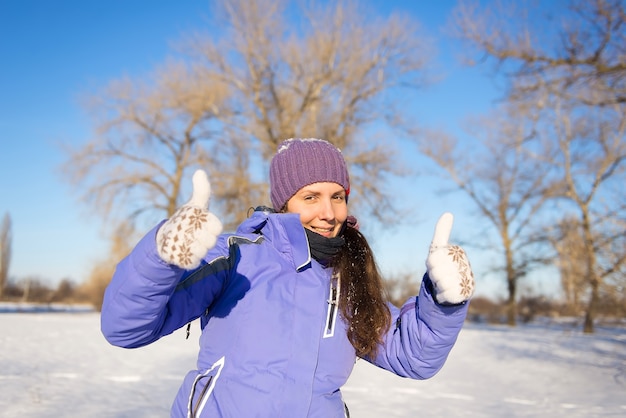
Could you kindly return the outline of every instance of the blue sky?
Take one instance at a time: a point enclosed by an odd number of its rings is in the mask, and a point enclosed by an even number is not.
[[[13,251],[10,275],[15,278],[34,277],[54,282],[67,277],[79,283],[87,276],[92,263],[104,257],[107,248],[106,227],[99,218],[89,216],[76,194],[60,176],[59,167],[64,157],[57,144],[61,142],[78,144],[89,139],[92,126],[79,104],[80,95],[89,94],[109,81],[125,75],[136,77],[148,73],[171,53],[171,44],[190,30],[204,28],[210,10],[208,0],[164,1],[147,0],[95,2],[68,0],[62,1],[0,0],[0,136],[0,217],[8,212],[12,218],[13,236]],[[415,108],[420,117],[433,126],[442,125],[455,130],[469,115],[488,111],[498,94],[488,76],[490,68],[465,68],[458,62],[452,42],[439,33],[456,1],[445,0],[434,2],[379,1],[373,4],[382,14],[394,10],[412,14],[438,42],[436,64],[444,70],[444,80],[425,90]],[[381,269],[392,274],[405,271],[423,273],[426,254],[436,220],[443,211],[452,211],[456,218],[452,239],[467,239],[473,222],[471,205],[459,195],[439,195],[437,191],[441,185],[432,179],[413,179],[393,185],[400,198],[420,207],[418,218],[394,231],[376,230],[377,235],[371,238]],[[493,281],[484,283],[483,289],[503,295],[503,286]],[[473,255],[468,248],[471,260],[480,259],[481,255]],[[481,266],[473,261],[475,271],[480,274]]]

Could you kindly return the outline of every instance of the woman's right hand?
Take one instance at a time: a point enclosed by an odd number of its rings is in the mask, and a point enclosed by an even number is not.
[[[210,195],[210,184],[206,172],[198,169],[193,176],[193,190],[191,199],[176,211],[173,216],[160,227],[156,235],[158,253],[162,260],[168,263],[190,271],[199,266],[202,259],[209,250],[214,247],[218,236],[222,231],[222,224],[218,218],[208,210]]]

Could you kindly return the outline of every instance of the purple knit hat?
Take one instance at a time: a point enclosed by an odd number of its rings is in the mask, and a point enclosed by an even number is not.
[[[280,211],[291,197],[302,187],[318,182],[333,182],[342,186],[346,191],[346,198],[350,191],[349,177],[346,164],[340,150],[330,143],[321,139],[308,138],[304,139],[293,138],[283,141],[280,145],[270,164],[270,190],[271,200],[275,210]]]

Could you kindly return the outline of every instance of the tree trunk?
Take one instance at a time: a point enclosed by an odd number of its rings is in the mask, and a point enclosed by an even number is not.
[[[587,267],[587,275],[591,289],[591,292],[585,318],[583,330],[584,333],[594,333],[594,324],[595,314],[599,299],[598,293],[601,279],[597,272],[596,264],[597,262],[594,245],[588,206],[586,205],[581,205],[583,210],[582,215],[582,223],[584,243],[584,248],[586,253]]]
[[[514,268],[513,253],[511,249],[511,244],[507,236],[505,242],[506,269],[508,293],[507,310],[507,324],[510,326],[516,326],[516,318],[517,314],[516,303],[516,284],[517,276]]]
[[[598,280],[593,280],[591,286],[591,293],[585,316],[583,332],[586,333],[594,333],[594,326],[595,314],[597,307],[599,299],[598,292]]]
[[[508,283],[508,293],[509,293],[508,297],[507,306],[507,325],[512,326],[516,326],[516,318],[517,314],[516,303],[516,283],[514,277],[508,277],[507,281]]]

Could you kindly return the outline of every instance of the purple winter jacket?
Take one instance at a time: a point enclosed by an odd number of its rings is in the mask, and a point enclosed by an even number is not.
[[[203,326],[196,369],[186,375],[171,410],[172,417],[344,417],[344,406],[340,389],[346,382],[356,361],[355,351],[346,337],[346,324],[329,302],[331,271],[311,258],[307,237],[297,214],[271,214],[256,212],[232,234],[222,234],[196,270],[186,271],[165,263],[159,258],[156,247],[156,226],[119,265],[105,293],[101,316],[102,333],[112,345],[131,348],[146,345],[198,318]],[[467,312],[467,305],[447,307],[437,305],[423,283],[418,297],[413,297],[400,309],[390,305],[392,325],[376,358],[365,360],[401,376],[419,379],[430,378],[442,367],[457,338]]]

